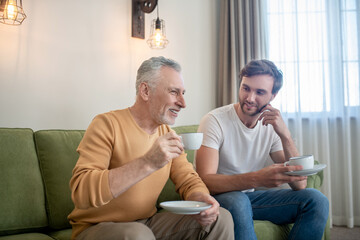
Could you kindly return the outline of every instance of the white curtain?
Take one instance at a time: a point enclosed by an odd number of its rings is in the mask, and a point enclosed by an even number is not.
[[[267,58],[275,62],[284,74],[284,85],[272,104],[280,109],[301,154],[313,154],[319,162],[327,164],[324,174],[324,184],[322,190],[329,199],[330,203],[330,224],[352,227],[360,224],[360,86],[359,82],[360,68],[360,0],[264,0],[267,14],[267,34],[268,46]]]

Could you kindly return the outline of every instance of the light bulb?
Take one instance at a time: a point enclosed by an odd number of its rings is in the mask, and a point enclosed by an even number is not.
[[[162,34],[160,29],[156,29],[155,34],[155,42],[157,46],[161,46],[160,45],[163,38]]]
[[[10,25],[18,25],[22,24],[22,23],[26,17],[26,15],[23,10],[22,4],[22,0],[0,0],[1,3],[0,8],[0,23],[2,23]]]
[[[11,20],[15,20],[16,18],[17,12],[18,10],[16,5],[13,0],[10,0],[7,6],[7,18]]]
[[[166,38],[165,30],[165,26],[164,21],[157,18],[155,21],[155,18],[152,22],[151,27],[151,31],[149,39],[148,38],[147,42],[151,48],[160,49],[165,48],[169,42]]]

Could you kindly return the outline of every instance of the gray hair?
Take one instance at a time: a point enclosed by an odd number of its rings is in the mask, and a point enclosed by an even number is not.
[[[140,84],[144,82],[148,84],[151,89],[155,88],[157,83],[160,78],[160,69],[163,67],[169,67],[177,71],[177,72],[181,72],[181,68],[180,64],[175,61],[174,60],[165,58],[165,57],[160,56],[158,57],[153,57],[149,59],[144,61],[139,68],[137,72],[136,83],[136,95],[138,95],[139,88]]]

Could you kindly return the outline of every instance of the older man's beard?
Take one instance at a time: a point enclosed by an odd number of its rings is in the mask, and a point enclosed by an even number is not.
[[[153,119],[156,119],[156,121],[159,125],[164,124],[169,125],[173,125],[175,123],[175,119],[169,116],[168,117],[165,111],[165,113],[161,112],[159,112],[155,109],[152,109],[151,112],[151,116],[152,114]]]

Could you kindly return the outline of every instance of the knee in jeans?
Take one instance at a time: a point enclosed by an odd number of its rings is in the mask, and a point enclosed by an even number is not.
[[[245,211],[251,209],[252,209],[250,200],[249,199],[246,194],[245,194],[242,192],[233,192],[233,194],[231,194],[230,201],[232,204],[233,208],[238,209],[238,211]]]
[[[313,204],[313,211],[317,212],[317,216],[319,217],[322,216],[327,219],[329,210],[329,202],[327,198],[324,194],[319,191],[315,189],[307,189],[308,191],[308,196],[311,200]]]
[[[228,210],[233,214],[239,215],[236,213],[240,213],[243,214],[247,212],[252,214],[252,210],[251,203],[248,197],[245,193],[238,191],[233,191],[235,192],[231,192],[220,194],[215,197],[218,201],[222,207],[226,208]]]

